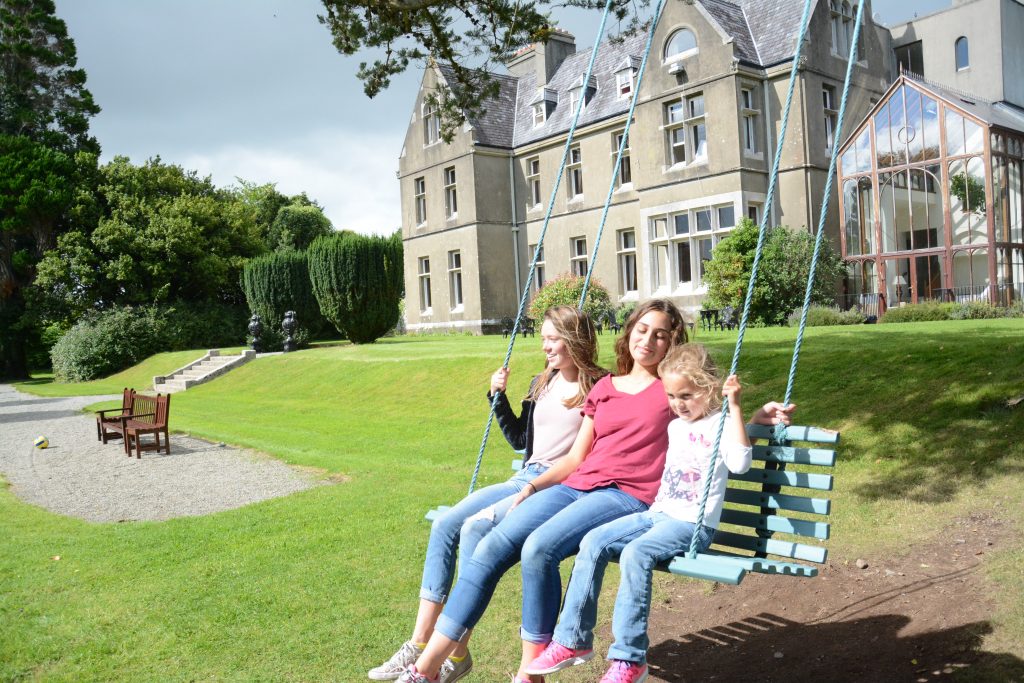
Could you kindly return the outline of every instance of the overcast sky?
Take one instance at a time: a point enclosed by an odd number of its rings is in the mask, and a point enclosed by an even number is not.
[[[400,226],[397,166],[421,74],[417,68],[396,80],[391,89],[370,101],[355,75],[361,58],[345,58],[334,49],[329,32],[316,20],[323,7],[318,0],[56,0],[58,14],[67,24],[88,77],[87,86],[102,109],[90,127],[103,148],[103,162],[122,154],[138,164],[153,156],[212,177],[219,186],[233,185],[236,177],[260,183],[271,182],[287,195],[304,191],[323,206],[336,228],[388,234]],[[882,23],[893,24],[950,5],[950,0],[905,0],[899,3],[875,1],[873,8]],[[576,35],[578,49],[592,45],[599,20],[599,12],[558,15],[561,24]]]

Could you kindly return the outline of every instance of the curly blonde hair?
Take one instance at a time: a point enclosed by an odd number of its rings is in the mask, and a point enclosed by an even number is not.
[[[668,375],[675,375],[688,379],[707,401],[707,414],[713,413],[720,408],[723,402],[721,391],[724,381],[716,364],[704,346],[699,344],[689,343],[671,348],[659,365],[659,374],[662,378]]]

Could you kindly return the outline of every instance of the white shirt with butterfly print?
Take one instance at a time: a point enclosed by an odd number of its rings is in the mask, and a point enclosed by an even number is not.
[[[668,425],[669,441],[664,472],[657,496],[650,510],[662,512],[681,521],[697,522],[701,497],[716,434],[721,416],[719,411],[691,423],[679,417]],[[728,472],[743,473],[750,469],[752,449],[728,437],[728,423],[722,437],[712,483],[705,508],[704,526],[717,529],[720,519]]]

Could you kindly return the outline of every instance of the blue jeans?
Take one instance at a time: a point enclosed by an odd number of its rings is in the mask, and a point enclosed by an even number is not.
[[[420,594],[420,598],[437,603],[444,602],[452,585],[455,568],[455,551],[458,544],[459,570],[460,576],[479,543],[505,516],[514,498],[527,484],[549,468],[543,465],[529,464],[507,481],[477,490],[437,517],[433,522],[427,548]]]
[[[460,640],[480,619],[487,607],[499,580],[521,557],[523,564],[523,617],[522,638],[531,642],[548,643],[554,628],[561,596],[561,580],[558,567],[561,560],[576,552],[580,541],[590,530],[616,518],[646,509],[646,504],[612,486],[583,492],[561,484],[532,495],[510,513],[481,542],[461,574],[434,629],[453,640]]]
[[[702,526],[697,534],[694,523],[681,521],[660,512],[642,512],[610,522],[588,533],[581,543],[554,638],[559,643],[572,649],[591,649],[593,644],[593,630],[597,617],[597,603],[605,570],[609,561],[620,554],[620,583],[614,610],[612,628],[614,640],[607,657],[640,663],[644,662],[649,644],[647,633],[653,570],[659,563],[684,552],[694,543],[700,552],[708,548],[715,530]]]

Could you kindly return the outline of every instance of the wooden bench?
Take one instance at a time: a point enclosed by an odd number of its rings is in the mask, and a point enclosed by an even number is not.
[[[146,450],[154,450],[158,452],[163,448],[166,454],[170,454],[168,423],[170,395],[158,394],[154,397],[141,395],[136,396],[133,414],[122,418],[120,428],[124,435],[125,452],[130,457],[134,446],[137,458],[141,459],[141,451]],[[156,440],[151,443],[143,443],[141,437],[147,434],[153,434]],[[161,446],[161,433],[164,437],[164,446]]]
[[[826,561],[827,549],[813,542],[829,539],[831,500],[819,496],[821,492],[830,491],[834,485],[831,470],[835,463],[835,449],[816,447],[820,445],[836,446],[840,437],[839,432],[804,426],[789,426],[785,433],[786,441],[775,438],[779,427],[748,425],[747,430],[752,441],[760,440],[753,448],[753,465],[747,473],[729,475],[720,526],[715,535],[711,548],[692,559],[678,555],[657,568],[678,575],[736,585],[750,572],[807,577],[818,576],[818,566]],[[809,542],[775,539],[776,533],[815,539]],[[430,521],[449,507],[442,506],[426,515]],[[522,459],[512,461],[512,469],[518,471],[522,466]],[[786,511],[800,514],[799,519],[783,516]],[[798,470],[786,470],[787,465],[799,466]],[[794,443],[810,444],[794,447]]]
[[[121,422],[120,418],[131,414],[136,394],[135,390],[127,387],[123,389],[121,408],[116,408],[96,411],[97,434],[100,441],[105,444],[111,438],[122,438],[123,434],[119,429]]]

